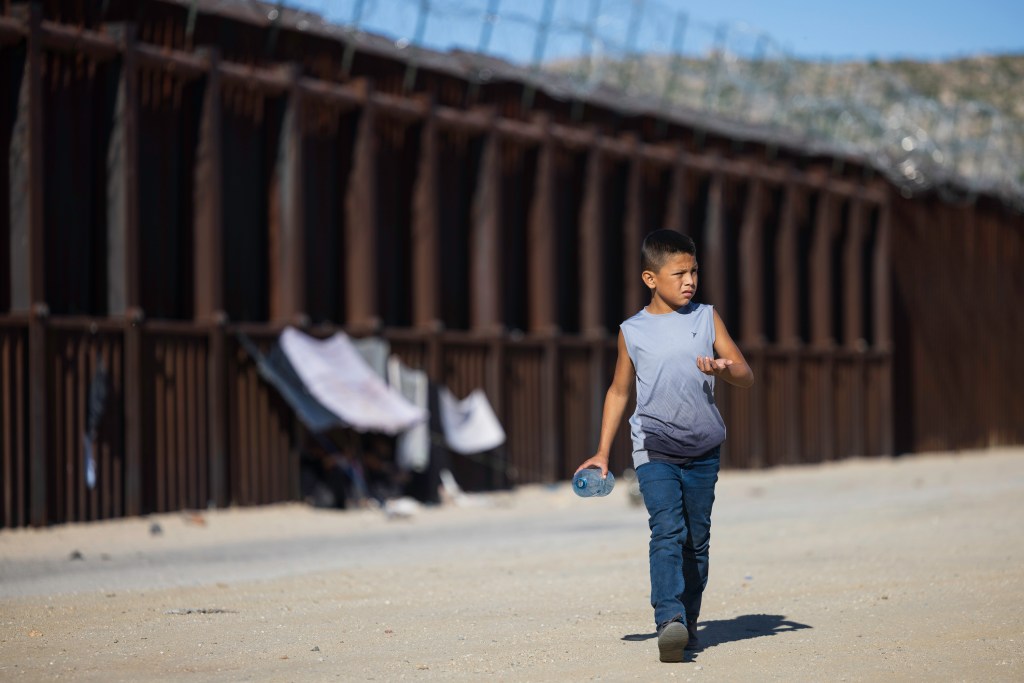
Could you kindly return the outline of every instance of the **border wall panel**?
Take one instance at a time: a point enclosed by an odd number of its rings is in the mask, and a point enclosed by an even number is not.
[[[729,468],[747,468],[751,467],[756,454],[752,436],[760,431],[754,424],[755,417],[754,402],[755,398],[752,390],[729,386],[724,380],[716,381],[715,400],[726,424],[727,437],[722,447],[722,466]],[[748,356],[748,362],[755,373],[755,378],[760,381],[760,362]]]
[[[188,11],[162,0],[146,0],[132,17],[116,2],[117,19],[79,8],[73,24],[41,23],[40,5],[7,15],[0,78],[0,148],[10,159],[0,177],[0,263],[11,266],[0,287],[0,313],[9,314],[0,333],[0,437],[4,526],[62,522],[205,506],[275,502],[297,496],[297,420],[226,331],[243,320],[266,349],[285,323],[312,321],[328,332],[347,322],[351,333],[390,335],[395,353],[460,396],[483,386],[506,429],[509,441],[488,466],[465,461],[460,477],[471,488],[562,480],[597,444],[602,400],[614,367],[616,326],[646,298],[635,274],[639,238],[670,223],[695,237],[707,274],[703,289],[748,353],[758,381],[751,392],[722,387],[719,401],[730,431],[726,463],[745,467],[890,453],[895,428],[902,451],[958,448],[1024,442],[1021,340],[1024,330],[1012,303],[1024,299],[1023,218],[989,195],[955,206],[928,192],[902,200],[884,180],[792,150],[766,156],[764,148],[662,122],[589,106],[568,123],[566,106],[536,92],[528,103],[515,79],[472,89],[468,105],[457,77],[321,38],[305,40],[289,26],[266,27],[198,5],[194,35],[185,36]],[[100,358],[109,363],[112,392],[122,409],[106,413],[96,441],[97,485],[86,487],[80,435],[88,422],[89,386]],[[628,422],[622,421],[609,462],[617,473],[631,465]],[[582,310],[571,293],[596,275],[606,278]],[[961,267],[949,278],[952,253]],[[950,310],[964,324],[950,328]]]
[[[48,343],[51,349],[48,379],[51,389],[47,422],[52,441],[48,463],[48,520],[64,522],[96,520],[124,516],[124,479],[121,366],[123,359],[123,342],[121,334],[110,329],[97,330],[94,323],[62,324],[50,332]],[[91,468],[86,455],[85,440],[90,433],[94,433]]]
[[[797,404],[798,388],[795,381],[796,375],[793,369],[793,361],[789,354],[774,352],[767,352],[764,357],[763,370],[755,376],[755,381],[762,384],[761,394],[764,398],[766,466],[781,465],[796,462],[800,454],[799,434],[793,427],[797,422],[793,419]]]
[[[145,329],[143,340],[144,385],[152,388],[143,413],[143,480],[148,482],[146,498],[152,501],[151,513],[184,509],[204,509],[213,497],[209,484],[210,463],[207,416],[207,399],[209,395],[208,338],[205,329],[185,328],[176,330],[165,327],[159,330]]]
[[[830,444],[826,442],[826,435],[822,428],[825,412],[832,410],[832,395],[822,395],[822,388],[826,373],[831,372],[830,359],[819,353],[812,356],[804,356],[800,361],[799,405],[801,412],[801,442],[802,448],[799,458],[800,462],[814,463],[832,459]]]
[[[260,377],[255,363],[233,339],[226,344],[228,351],[228,447],[229,457],[227,477],[228,502],[239,505],[256,505],[298,499],[298,452],[293,446],[297,418],[276,391]],[[277,334],[269,329],[260,333],[251,332],[250,337],[266,353]]]
[[[30,516],[28,482],[28,380],[27,375],[28,359],[27,354],[28,334],[27,325],[12,324],[0,320],[0,462],[2,482],[0,512],[0,528],[20,527],[28,524]]]
[[[855,456],[862,456],[866,454],[863,440],[864,428],[864,393],[865,375],[863,359],[853,354],[837,354],[834,364],[833,395],[835,399],[833,404],[834,446],[834,458],[845,458]]]
[[[562,438],[557,455],[557,475],[560,480],[570,479],[580,463],[594,453],[589,447],[594,432],[600,431],[600,424],[593,424],[589,402],[590,394],[595,389],[590,386],[590,377],[593,347],[589,346],[562,346],[559,366],[560,374],[557,399],[559,402],[562,427]]]
[[[520,343],[509,346],[506,352],[506,381],[504,401],[505,407],[505,431],[512,436],[507,444],[508,460],[516,484],[544,482],[545,478],[546,459],[555,455],[543,453],[543,422],[541,404],[539,400],[544,365],[543,348]]]

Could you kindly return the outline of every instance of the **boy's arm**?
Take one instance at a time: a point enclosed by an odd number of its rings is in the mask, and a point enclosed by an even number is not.
[[[742,353],[732,338],[716,309],[714,315],[715,333],[716,337],[713,347],[717,358],[712,358],[708,356],[698,356],[697,365],[701,372],[718,377],[733,385],[740,387],[750,387],[754,382],[754,376]]]
[[[621,329],[618,336],[618,353],[614,376],[605,397],[598,450],[592,457],[585,461],[577,468],[576,472],[589,467],[600,467],[603,476],[607,476],[610,451],[633,387],[635,372],[633,364],[628,354]]]

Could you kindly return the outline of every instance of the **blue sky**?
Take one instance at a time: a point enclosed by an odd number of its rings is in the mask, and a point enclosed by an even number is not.
[[[681,44],[684,51],[701,53],[723,37],[734,52],[749,53],[774,46],[798,57],[834,59],[905,58],[933,60],[984,53],[1024,53],[1024,0],[859,0],[855,2],[796,0],[719,0],[713,3],[691,0],[553,0],[553,25],[541,56],[546,60],[587,50],[581,40],[581,27],[588,26],[591,7],[599,7],[601,18],[597,30],[607,51],[623,50],[627,47],[634,7],[642,6],[641,20],[636,22],[635,45],[642,51],[664,51]],[[519,62],[530,62],[537,53],[536,31],[546,0],[285,0],[286,5],[312,10],[337,23],[350,23],[360,5],[365,28],[400,39],[420,37],[420,42],[437,49],[474,49],[486,40],[489,51]],[[487,38],[481,31],[481,17],[489,2],[497,4],[500,19]],[[421,6],[431,8],[426,22],[419,22]],[[771,42],[757,41],[761,36],[770,36]]]
[[[1024,53],[1024,0],[858,0],[854,2],[791,0],[719,0],[713,3],[677,1],[671,5],[713,20],[735,20],[747,22],[772,35],[799,56],[856,57],[938,59],[982,53]]]

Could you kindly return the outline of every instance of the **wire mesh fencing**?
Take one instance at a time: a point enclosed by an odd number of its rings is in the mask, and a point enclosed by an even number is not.
[[[873,61],[834,61],[798,57],[767,33],[740,22],[708,22],[656,0],[286,0],[276,6],[309,13],[306,20],[346,38],[354,51],[367,34],[383,35],[415,62],[415,48],[483,54],[503,60],[542,80],[547,94],[581,101],[599,90],[621,93],[637,106],[668,112],[681,108],[732,121],[783,129],[828,146],[867,158],[908,194],[932,188],[953,198],[970,198],[975,191],[993,192],[1024,209],[1024,98],[1011,96],[1024,78],[1024,60],[1000,60],[997,56],[970,67],[984,72],[961,75],[968,83],[952,93],[932,65],[912,62],[882,65]],[[494,75],[481,66],[474,75],[482,84]],[[990,101],[993,93],[1004,94],[1002,102]],[[926,93],[915,83],[931,83]]]

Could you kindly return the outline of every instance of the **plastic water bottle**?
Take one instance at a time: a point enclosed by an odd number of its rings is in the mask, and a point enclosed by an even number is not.
[[[587,468],[576,473],[573,479],[572,484],[574,492],[581,497],[591,497],[608,495],[612,490],[614,486],[614,477],[609,470],[606,478],[602,478],[600,469],[596,468]]]

